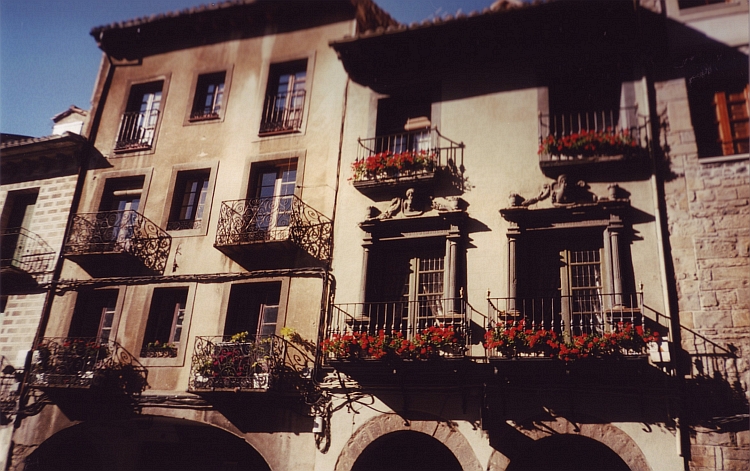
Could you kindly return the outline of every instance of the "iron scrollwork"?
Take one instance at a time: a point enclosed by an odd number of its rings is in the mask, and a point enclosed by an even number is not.
[[[99,388],[122,392],[130,396],[138,396],[147,386],[147,370],[125,349],[115,341],[102,341],[96,338],[45,338],[33,352],[31,369],[28,381],[31,387]]]
[[[5,229],[0,235],[0,254],[2,258],[0,264],[4,267],[14,267],[35,277],[38,283],[44,282],[45,275],[50,274],[55,252],[42,237],[22,227]]]
[[[222,204],[215,245],[220,247],[238,245],[246,243],[277,241],[290,241],[318,260],[327,261],[331,259],[332,227],[331,220],[293,195],[286,196],[266,197],[241,200],[225,201]]]
[[[93,213],[84,213],[75,215],[72,222],[72,226],[69,238],[64,247],[64,254],[71,255],[102,253],[128,253],[141,261],[145,267],[163,274],[171,246],[171,237],[155,223],[134,210],[104,211]]]

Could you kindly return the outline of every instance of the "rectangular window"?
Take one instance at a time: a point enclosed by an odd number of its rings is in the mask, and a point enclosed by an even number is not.
[[[210,171],[208,168],[201,170],[179,172],[177,177],[175,190],[167,230],[177,230],[198,229],[202,227],[203,214],[209,185]]]
[[[78,295],[76,304],[68,335],[74,338],[96,338],[98,342],[104,343],[114,338],[112,332],[119,290],[95,290],[93,291],[81,291]]]
[[[182,337],[183,324],[185,317],[188,292],[188,288],[156,288],[153,293],[141,354],[142,357],[175,357]]]
[[[414,151],[429,150],[431,146],[429,130],[431,126],[430,120],[432,103],[430,99],[412,95],[406,96],[399,95],[378,100],[378,105],[376,127],[376,137],[373,150],[377,152],[391,152],[396,154],[406,151]],[[409,126],[413,123],[421,123],[425,126],[419,129]]]
[[[126,109],[123,115],[115,147],[115,152],[123,152],[150,149],[153,144],[160,111],[162,95],[163,81],[158,81],[145,84],[134,85],[131,89]]]
[[[439,323],[450,323],[453,319],[446,318],[444,292],[444,247],[431,249],[420,249],[400,251],[381,250],[373,257],[368,276],[367,304],[366,308],[370,323],[371,330],[376,331],[382,329],[388,331],[394,330],[411,333]]]
[[[281,286],[280,281],[270,283],[246,283],[233,285],[231,289],[224,331],[224,335],[229,336],[246,331],[251,336],[257,336],[264,337],[275,334],[278,321],[279,305]]]
[[[205,74],[198,77],[195,96],[190,117],[191,121],[219,119],[222,109],[226,72],[218,72],[220,73]]]
[[[287,63],[271,65],[269,76],[260,129],[260,134],[269,134],[299,131],[302,123],[306,92],[306,79],[307,59]]]
[[[30,192],[26,190],[15,192],[9,192],[6,201],[2,219],[3,223],[0,235],[0,265],[5,266],[14,266],[26,271],[34,268],[38,263],[34,254],[35,250],[33,241],[28,232],[33,217],[38,195],[38,188]]]

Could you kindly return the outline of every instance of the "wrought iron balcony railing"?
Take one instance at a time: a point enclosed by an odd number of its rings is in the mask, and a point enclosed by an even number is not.
[[[191,391],[202,392],[228,390],[233,391],[265,391],[272,390],[281,391],[304,390],[304,383],[310,380],[314,362],[312,357],[284,338],[273,335],[239,339],[234,336],[213,336],[197,337],[191,364],[189,387]]]
[[[0,265],[4,268],[13,267],[37,278],[37,282],[41,282],[43,277],[52,270],[55,256],[55,251],[40,236],[21,227],[7,229],[0,234]]]
[[[609,332],[615,329],[619,323],[629,323],[635,325],[643,325],[643,319],[641,310],[642,300],[642,293],[632,294],[606,294],[595,292],[589,292],[567,296],[519,298],[488,298],[488,318],[491,325],[506,324],[523,320],[530,326],[574,335]]]
[[[6,420],[17,412],[19,395],[20,375],[18,371],[9,364],[4,356],[0,356],[0,416]]]
[[[637,107],[624,107],[617,110],[597,111],[550,115],[539,114],[539,132],[540,146],[538,151],[541,162],[580,160],[589,160],[609,156],[623,156],[640,155],[647,146],[647,122],[645,117],[637,113]]]
[[[131,354],[115,341],[92,338],[44,338],[33,352],[31,369],[27,379],[31,387],[58,388],[105,388],[130,395],[139,395],[147,386],[147,370]]]
[[[144,112],[125,112],[122,117],[115,148],[115,152],[124,152],[150,149],[153,144],[157,122],[159,117],[159,110],[151,110]]]
[[[306,94],[305,89],[281,94],[268,96],[265,101],[264,106],[260,129],[260,134],[268,134],[298,131],[301,127],[304,109]]]
[[[415,301],[358,303],[338,304],[331,306],[328,317],[327,334],[323,347],[329,359],[368,358],[382,358],[389,355],[404,358],[413,358],[422,359],[436,356],[459,357],[463,356],[469,333],[465,300],[458,298],[447,298],[427,297]]]
[[[65,256],[77,255],[121,253],[128,254],[141,261],[145,267],[156,272],[163,273],[171,246],[171,237],[156,224],[137,212],[132,210],[123,211],[102,211],[94,213],[82,213],[74,216],[69,237],[64,247]]]
[[[432,174],[437,170],[448,169],[453,175],[463,170],[463,156],[464,144],[456,142],[443,136],[437,128],[432,128],[364,139],[358,138],[359,148],[357,158],[353,165],[353,182],[358,182],[380,180],[390,180],[400,177]]]
[[[222,203],[215,244],[218,247],[235,246],[250,243],[281,241],[290,241],[315,258],[322,261],[330,261],[332,246],[332,221],[294,195],[285,196],[265,197],[241,200],[226,201]]]

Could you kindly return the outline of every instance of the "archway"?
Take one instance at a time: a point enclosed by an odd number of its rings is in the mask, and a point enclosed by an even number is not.
[[[383,436],[370,443],[355,461],[352,471],[378,471],[382,470],[409,471],[420,469],[439,471],[461,471],[462,467],[458,460],[448,448],[436,439],[423,433],[411,431],[397,431]]]
[[[178,419],[146,416],[135,419],[102,423],[85,423],[62,430],[48,439],[25,459],[25,471],[51,471],[75,469],[85,471],[116,469],[151,470],[175,470],[204,471],[208,469],[253,470],[270,471],[270,467],[259,453],[243,439],[226,431],[209,425]]]
[[[614,471],[631,471],[629,466],[613,451],[605,445],[595,440],[578,435],[561,434],[549,436],[536,441],[520,453],[510,463],[505,471],[597,471],[601,470]]]

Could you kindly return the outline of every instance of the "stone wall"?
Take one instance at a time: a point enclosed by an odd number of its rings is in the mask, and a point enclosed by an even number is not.
[[[4,206],[10,192],[39,188],[31,226],[26,228],[38,235],[58,254],[61,249],[77,179],[77,174],[59,177],[5,185],[0,190],[0,208]],[[8,296],[6,307],[0,315],[0,352],[14,367],[21,367],[19,353],[30,349],[38,325],[45,298],[45,293],[33,293]],[[48,270],[52,271],[56,257]]]
[[[718,390],[724,404],[714,409],[688,411],[692,417],[723,416],[721,423],[699,420],[700,426],[693,428],[691,436],[692,453],[691,470],[744,469],[750,459],[750,433],[745,422],[737,414],[742,412],[742,405],[750,396],[750,170],[747,156],[699,158],[692,129],[684,80],[676,80],[656,85],[658,111],[665,124],[662,144],[667,151],[669,170],[665,178],[665,200],[678,300],[681,329],[682,347],[690,361],[688,387],[699,383]],[[701,401],[695,400],[687,405],[695,407]]]

